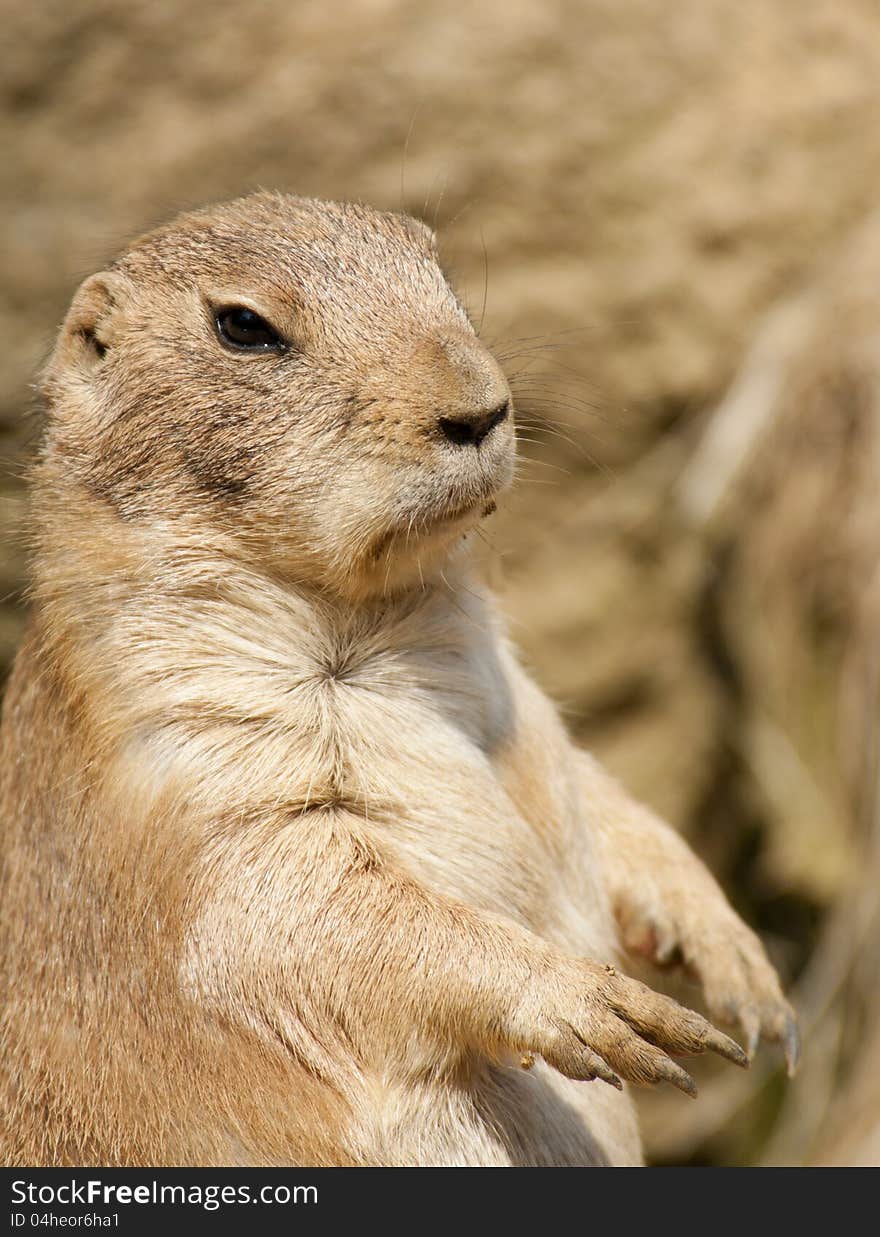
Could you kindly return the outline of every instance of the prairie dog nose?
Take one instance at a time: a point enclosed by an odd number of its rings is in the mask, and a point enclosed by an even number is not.
[[[511,416],[510,392],[503,373],[495,360],[477,340],[469,335],[449,335],[440,342],[448,367],[447,397],[436,423],[444,438],[453,445],[463,447],[478,447],[501,424]]]
[[[509,417],[510,409],[509,399],[505,399],[501,404],[492,409],[476,410],[472,413],[440,417],[438,423],[443,434],[451,443],[461,446],[479,446],[492,430]]]

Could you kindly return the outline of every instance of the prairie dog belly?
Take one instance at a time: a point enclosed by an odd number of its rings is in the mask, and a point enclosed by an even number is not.
[[[628,1092],[617,1091],[598,1082],[574,1082],[559,1075],[538,1058],[528,1071],[515,1065],[477,1068],[467,1084],[450,1086],[448,1080],[375,1085],[368,1096],[369,1154],[377,1164],[443,1167],[593,1167],[641,1165],[642,1157],[635,1108]]]
[[[381,693],[373,688],[369,669],[334,689],[334,710],[340,735],[344,737],[348,795],[364,804],[371,830],[411,873],[437,891],[484,911],[508,916],[575,953],[611,958],[615,947],[612,920],[570,765],[568,740],[552,708],[536,687],[521,688],[502,648],[482,649],[481,670],[471,676],[463,692],[459,675],[449,674],[441,690],[395,691],[385,674]]]
[[[372,829],[420,882],[476,908],[511,918],[572,953],[611,961],[617,955],[613,922],[570,770],[568,740],[550,704],[516,668],[499,660],[496,668],[504,686],[490,698],[504,703],[504,716],[490,716],[481,735],[461,726],[454,693],[406,700],[406,727],[394,726],[394,701],[365,691],[341,697],[356,783],[365,801],[379,803],[390,796],[392,810],[371,815]],[[376,1162],[443,1165],[576,1166],[641,1163],[640,1143],[632,1098],[605,1085],[568,1080],[538,1060],[526,1071],[513,1056],[496,1067],[476,1060],[463,1061],[460,1077],[435,1081],[375,1079],[366,1101]]]

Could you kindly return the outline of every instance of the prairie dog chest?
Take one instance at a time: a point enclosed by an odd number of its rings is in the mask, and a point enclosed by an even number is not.
[[[198,642],[198,653],[152,646],[147,671],[131,684],[133,734],[132,763],[161,785],[180,781],[190,803],[244,817],[282,808],[297,813],[329,802],[354,808],[380,843],[396,854],[410,871],[436,888],[477,905],[507,913],[520,910],[529,921],[553,894],[554,882],[567,861],[573,805],[566,777],[565,739],[552,707],[522,673],[507,650],[490,606],[475,594],[459,590],[452,601],[444,593],[331,620],[293,600],[273,596],[257,607],[253,594],[235,616],[225,605],[191,615],[186,635]]]
[[[435,888],[486,909],[513,915],[534,926],[545,925],[548,907],[564,900],[565,870],[580,859],[571,852],[578,836],[576,798],[569,777],[568,740],[551,705],[519,668],[487,614],[481,622],[428,623],[381,649],[361,647],[328,687],[341,794],[363,804],[376,829],[415,874]]]
[[[378,809],[385,800],[410,801],[434,783],[431,793],[454,788],[457,770],[490,775],[493,756],[508,741],[514,727],[514,707],[494,618],[478,595],[467,593],[461,602],[441,592],[342,613],[283,590],[242,590],[180,609],[172,625],[165,610],[153,616],[140,604],[110,631],[102,660],[113,669],[121,711],[117,730],[129,736],[130,769],[157,783],[185,779],[192,800],[253,810],[262,802],[302,807],[330,800],[351,800]],[[137,621],[139,640],[133,647],[128,630]]]
[[[439,624],[420,631],[378,633],[372,640],[349,648],[324,684],[328,728],[347,776],[369,796],[370,788],[381,798],[392,789],[388,782],[410,783],[409,791],[439,780],[448,791],[455,788],[455,770],[490,773],[495,754],[509,741],[515,727],[514,702],[494,633],[487,630],[462,631]]]

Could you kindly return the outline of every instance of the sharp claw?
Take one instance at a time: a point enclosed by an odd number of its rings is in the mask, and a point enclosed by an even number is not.
[[[734,1040],[710,1025],[710,1030],[706,1038],[706,1047],[742,1068],[748,1068],[750,1063],[750,1055]]]
[[[801,1042],[796,1018],[790,1014],[786,1020],[785,1028],[782,1034],[782,1043],[788,1076],[793,1077],[796,1071],[800,1057]]]
[[[593,1051],[571,1023],[563,1022],[562,1026],[574,1043],[580,1046],[583,1051],[578,1053],[579,1060],[575,1059],[570,1061],[571,1073],[563,1068],[563,1072],[568,1072],[568,1076],[581,1081],[592,1081],[598,1078],[619,1090],[623,1090],[623,1083],[608,1063],[597,1052]]]
[[[673,932],[659,933],[658,931],[655,952],[655,962],[662,966],[667,965],[673,960],[677,947],[677,940],[676,936]]]
[[[621,1080],[614,1072],[600,1057],[596,1056],[595,1060],[591,1061],[591,1066],[595,1071],[595,1076],[619,1090],[622,1090],[623,1085]]]
[[[679,1066],[670,1061],[661,1076],[678,1089],[692,1098],[697,1098],[697,1087],[693,1078]]]
[[[753,1008],[748,1008],[740,1014],[739,1020],[746,1037],[746,1051],[749,1062],[754,1058],[760,1040],[761,1024],[760,1018]]]

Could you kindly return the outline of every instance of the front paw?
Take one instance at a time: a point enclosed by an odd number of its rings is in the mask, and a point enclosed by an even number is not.
[[[796,1014],[784,997],[776,973],[758,938],[713,890],[713,898],[700,901],[692,895],[678,906],[668,898],[661,904],[659,898],[636,907],[630,906],[619,918],[624,944],[630,952],[642,954],[661,967],[680,961],[701,985],[710,1017],[726,1025],[739,1025],[744,1033],[749,1059],[753,1057],[761,1038],[781,1044],[789,1074],[793,1074],[799,1057],[800,1045]]]
[[[623,1080],[645,1086],[667,1081],[692,1097],[697,1094],[693,1078],[670,1056],[699,1054],[710,1050],[743,1067],[749,1062],[739,1045],[711,1025],[705,1018],[634,980],[618,974],[613,967],[582,960],[558,966],[539,995],[540,1011],[519,1011],[531,1028],[516,1036],[518,1050],[539,1053],[552,1066],[571,1079],[588,1080],[599,1078],[620,1089]]]

